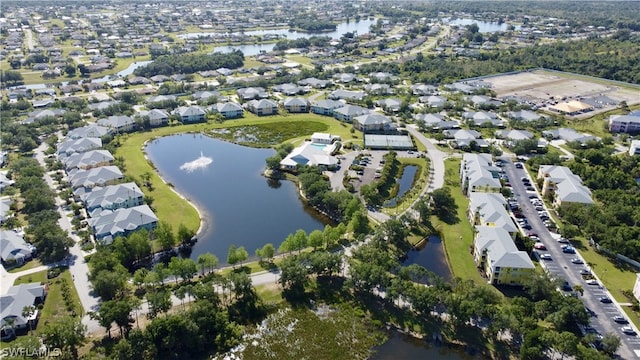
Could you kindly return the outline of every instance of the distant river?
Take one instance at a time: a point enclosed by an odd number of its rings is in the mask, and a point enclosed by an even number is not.
[[[196,204],[204,216],[205,225],[193,250],[191,257],[195,259],[199,255],[206,252],[214,253],[222,263],[226,262],[229,245],[244,246],[252,258],[256,249],[270,242],[277,248],[286,237],[298,229],[303,229],[308,233],[316,229],[323,229],[326,221],[312,209],[306,206],[299,197],[295,184],[289,181],[282,181],[274,184],[260,174],[265,168],[265,159],[275,153],[272,149],[255,149],[223,141],[199,134],[183,134],[159,138],[149,143],[146,148],[147,155],[156,167],[163,178],[174,185],[175,190]],[[213,161],[209,163],[201,160],[208,158]]]

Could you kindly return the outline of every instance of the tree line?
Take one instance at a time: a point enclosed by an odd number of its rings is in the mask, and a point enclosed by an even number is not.
[[[203,71],[215,70],[221,68],[225,68],[234,69],[242,67],[244,63],[244,54],[239,50],[235,50],[229,53],[195,54],[187,54],[165,55],[159,57],[149,64],[134,70],[134,74],[138,76],[151,77],[157,75],[161,75],[170,76],[176,74],[191,74]]]

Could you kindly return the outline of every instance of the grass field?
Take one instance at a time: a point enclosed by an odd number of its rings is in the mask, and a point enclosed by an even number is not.
[[[451,188],[451,193],[455,200],[457,207],[457,216],[459,221],[454,224],[449,224],[445,223],[434,216],[432,218],[432,223],[442,240],[449,264],[454,276],[472,280],[478,284],[486,284],[486,282],[479,274],[469,248],[473,243],[473,230],[466,216],[469,201],[462,193],[459,185],[458,176],[458,170],[460,166],[460,159],[447,159],[445,162],[445,186]]]
[[[289,129],[283,142],[300,141],[312,134],[299,131],[311,127],[324,130],[317,130],[341,136],[344,141],[354,139],[356,134],[350,134],[350,127],[331,118],[310,114],[294,114],[266,117],[261,118],[248,113],[244,119],[230,121],[220,124],[208,123],[195,124],[158,128],[151,131],[124,135],[120,139],[121,146],[117,150],[115,156],[125,158],[125,175],[139,180],[144,173],[152,174],[150,182],[152,190],[146,187],[142,188],[146,196],[151,196],[154,200],[152,205],[159,219],[168,222],[176,232],[179,225],[183,224],[190,229],[197,230],[200,225],[200,217],[194,207],[185,199],[173,191],[169,185],[165,184],[148,161],[143,152],[143,144],[148,140],[173,134],[191,132],[203,132],[207,133],[216,128],[227,128],[245,126],[259,126],[264,129]],[[281,132],[275,132],[281,137]]]
[[[76,314],[81,316],[84,312],[70,274],[68,270],[63,271],[58,277],[51,279],[47,279],[47,270],[17,278],[13,285],[25,283],[38,282],[49,284],[48,292],[41,313],[38,325],[34,330],[38,335],[48,323],[53,322],[60,318],[68,316],[73,311]],[[62,292],[63,282],[65,282],[69,285],[72,311],[69,311],[66,307]]]

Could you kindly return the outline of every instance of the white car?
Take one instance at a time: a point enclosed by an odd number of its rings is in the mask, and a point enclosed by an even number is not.
[[[571,259],[571,261],[573,264],[584,264],[584,262],[579,258],[575,258]]]
[[[620,329],[624,334],[631,335],[636,335],[636,334],[635,330],[632,327],[628,326],[624,326],[626,327],[621,327]]]
[[[590,280],[586,280],[586,284],[589,285],[598,285],[598,281],[594,279],[588,279]]]
[[[552,258],[550,254],[545,253],[540,255],[540,259],[547,260],[552,260]]]

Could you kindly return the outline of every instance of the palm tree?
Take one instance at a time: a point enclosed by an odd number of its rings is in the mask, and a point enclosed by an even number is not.
[[[33,323],[29,318],[35,314],[36,310],[36,308],[32,305],[28,305],[30,306],[24,306],[21,314],[26,320],[29,325],[29,331],[31,334],[32,330],[32,325]]]

